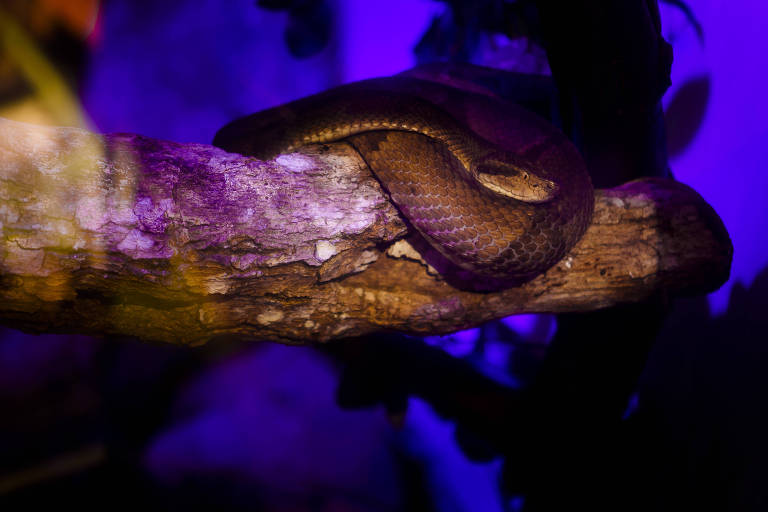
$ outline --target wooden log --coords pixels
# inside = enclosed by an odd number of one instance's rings
[[[289,343],[318,342],[390,329],[415,334],[447,333],[516,313],[588,311],[638,301],[657,293],[704,293],[718,288],[729,276],[732,246],[720,218],[696,192],[681,183],[660,178],[637,180],[613,189],[597,190],[593,223],[577,246],[550,271],[521,286],[490,292],[475,292],[459,288],[449,274],[444,277],[428,264],[432,255],[413,234],[356,152],[344,143],[312,147],[265,163],[202,144],[181,144],[128,134],[98,135],[79,129],[34,126],[0,119],[0,323],[31,332],[66,332],[99,335],[113,334],[194,345],[219,337],[265,339]]]

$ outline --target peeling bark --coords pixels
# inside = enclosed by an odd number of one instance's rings
[[[557,266],[523,286],[487,293],[461,290],[426,263],[433,256],[413,234],[358,155],[344,143],[318,146],[265,163],[202,144],[181,144],[125,134],[99,136],[80,129],[40,127],[0,119],[0,322],[30,332],[73,332],[100,335],[117,334],[178,343],[197,344],[222,336],[291,342],[322,341],[390,329],[417,334],[447,333],[515,313],[588,311],[642,300],[656,293],[703,293],[718,288],[729,275],[732,247],[721,220],[699,195],[683,184],[659,178],[634,181],[617,188],[597,191],[594,220],[585,236]]]

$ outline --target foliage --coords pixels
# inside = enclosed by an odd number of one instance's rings
[[[526,38],[529,42],[545,47],[535,0],[435,0],[446,5],[446,9],[434,17],[426,31],[414,49],[418,62],[423,63],[438,61],[471,62],[483,36],[491,34],[504,34],[510,39]],[[329,43],[333,30],[334,12],[326,0],[255,0],[258,7],[274,11],[286,11],[290,17],[284,35],[285,42],[292,55],[298,58],[310,57],[322,51]],[[699,39],[703,41],[703,29],[686,2],[682,0],[660,0],[681,10],[694,28]]]

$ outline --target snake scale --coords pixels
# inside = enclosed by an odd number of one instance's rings
[[[306,145],[345,140],[356,148],[404,216],[431,245],[454,264],[478,276],[522,283],[542,273],[559,261],[583,234],[591,219],[594,197],[589,175],[578,151],[559,130],[543,119],[518,106],[488,95],[472,92],[428,80],[399,76],[352,83],[233,121],[216,133],[214,146],[266,160]]]

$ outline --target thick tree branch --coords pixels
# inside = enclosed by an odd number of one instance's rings
[[[522,286],[486,294],[457,289],[422,261],[413,247],[421,247],[357,154],[345,144],[322,145],[266,163],[199,144],[180,144],[130,135],[95,135],[79,129],[38,127],[0,119],[0,322],[29,331],[127,335],[179,343],[200,343],[222,335],[290,342],[321,341],[389,329],[413,333],[445,333],[515,313],[585,311],[641,300],[662,290],[671,293],[704,292],[718,288],[729,274],[732,246],[719,218],[700,196],[684,185],[670,180],[647,179],[596,192],[596,210],[592,226],[574,250],[549,272]]]

